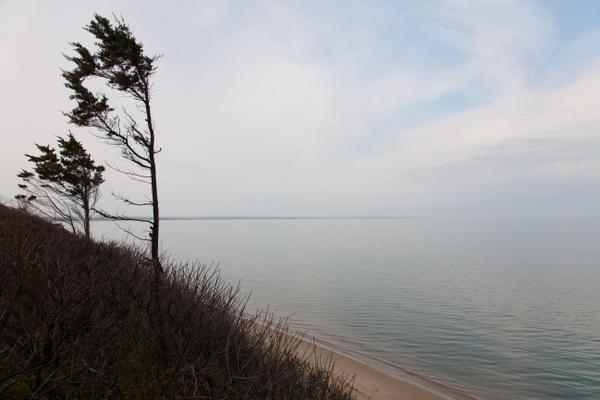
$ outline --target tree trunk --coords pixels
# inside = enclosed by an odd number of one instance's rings
[[[89,239],[91,235],[90,224],[90,211],[89,198],[86,196],[83,201],[84,217],[84,229],[85,237]]]
[[[151,165],[151,182],[153,217],[153,222],[151,228],[151,256],[154,261],[159,262],[159,210],[158,195],[157,182],[154,153],[150,155]]]
[[[152,118],[150,103],[149,85],[146,81],[144,97],[145,97],[144,106],[145,104],[146,121],[148,128],[148,132],[150,137],[148,153],[150,164],[151,188],[152,194],[153,222],[151,228],[151,255],[152,259],[156,264],[157,271],[162,271],[159,260],[159,205],[157,183],[155,152],[155,136]]]

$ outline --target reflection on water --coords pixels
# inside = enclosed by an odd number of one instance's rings
[[[401,366],[487,399],[598,399],[600,389],[600,220],[486,219],[392,219],[388,220],[231,220],[165,221],[161,223],[163,246],[178,260],[220,261],[222,274],[235,284],[240,279],[243,291],[252,290],[252,305],[258,308],[268,304],[280,314],[291,315],[291,323],[296,327],[357,354]],[[95,222],[96,234],[120,239],[123,235],[111,222]]]

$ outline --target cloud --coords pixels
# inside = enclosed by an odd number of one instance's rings
[[[600,68],[595,68],[582,74],[561,87],[511,92],[475,109],[434,122],[397,136],[395,142],[391,144],[386,158],[379,158],[379,162],[388,162],[408,168],[426,167],[436,165],[442,165],[467,159],[481,148],[486,148],[517,139],[556,137],[583,138],[592,136],[597,137],[600,118],[598,113],[599,99],[594,89],[600,82]]]
[[[599,33],[589,30],[570,37],[563,34],[561,16],[544,2],[514,1],[481,2],[450,1],[362,4],[310,2],[295,3],[181,2],[175,6],[150,1],[141,12],[137,3],[105,1],[93,7],[79,2],[65,13],[58,6],[4,1],[0,18],[0,43],[10,57],[0,67],[0,84],[7,95],[0,99],[0,117],[16,139],[7,145],[0,189],[9,194],[16,185],[15,173],[25,165],[21,154],[30,150],[33,142],[47,142],[68,128],[59,111],[70,107],[58,73],[70,40],[90,40],[81,29],[94,11],[124,15],[150,53],[163,53],[155,84],[155,112],[160,145],[160,179],[163,214],[390,214],[455,213],[462,199],[467,210],[477,201],[490,201],[490,197],[476,190],[491,191],[495,182],[510,194],[510,185],[528,183],[528,187],[580,177],[593,181],[597,173],[598,127],[598,97],[593,89],[600,86],[600,46],[596,45]],[[110,189],[140,197],[144,192],[116,174],[109,174],[103,202],[108,209],[117,205],[109,196]],[[119,155],[79,129],[77,133],[99,159],[115,162]],[[495,204],[482,204],[480,210],[494,210]]]
[[[466,1],[446,1],[431,7],[431,19],[429,25],[429,32],[441,41],[463,53],[466,61],[465,67],[473,78],[480,78],[493,89],[501,93],[523,84],[532,77],[529,73],[533,67],[544,59],[552,48],[556,34],[552,14],[535,2],[513,0],[505,1],[470,2]]]

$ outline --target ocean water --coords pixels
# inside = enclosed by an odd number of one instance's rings
[[[280,315],[288,315],[293,327],[334,345],[349,354],[399,377],[410,371],[484,399],[600,399],[600,219],[419,219],[174,220],[161,222],[162,246],[176,259],[220,263],[221,275],[234,284],[240,283],[244,293],[251,293],[251,308],[268,308]],[[124,234],[111,223],[96,221],[94,227],[96,236],[120,239]]]

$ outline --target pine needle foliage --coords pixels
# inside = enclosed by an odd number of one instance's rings
[[[23,181],[18,186],[22,192],[14,197],[24,206],[32,208],[49,218],[65,223],[75,232],[82,232],[86,237],[90,238],[91,212],[99,196],[99,187],[104,182],[103,175],[105,168],[101,165],[97,165],[83,146],[73,135],[69,134],[67,138],[57,137],[58,149],[54,148],[49,145],[36,145],[39,155],[25,155],[33,165],[32,171],[24,170],[17,175]]]

